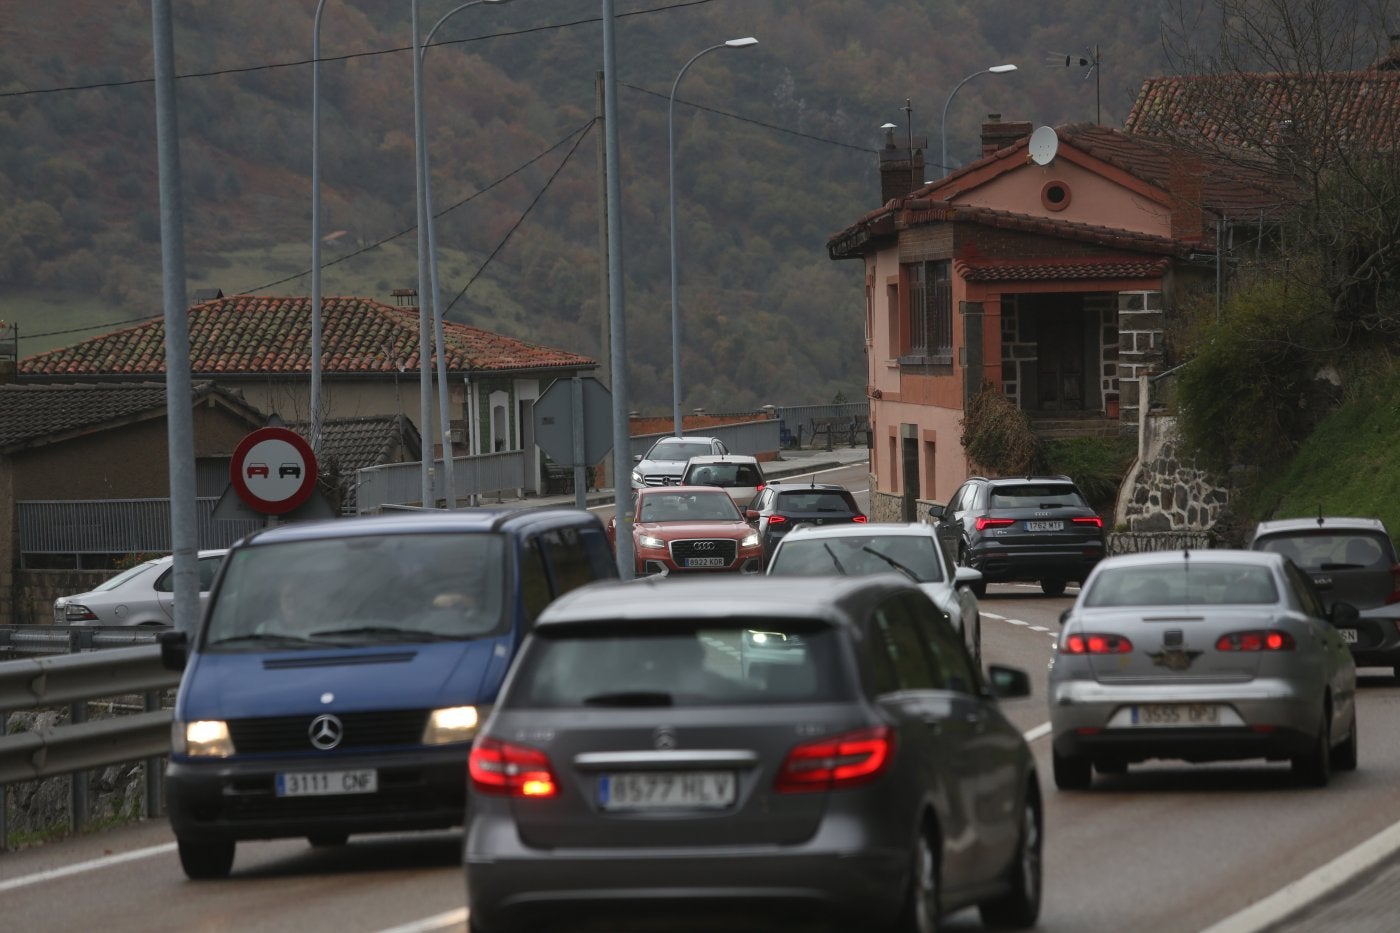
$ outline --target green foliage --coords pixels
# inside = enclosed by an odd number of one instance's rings
[[[1014,402],[993,385],[987,384],[967,407],[962,423],[963,429],[961,440],[973,470],[990,475],[1019,475],[1044,472],[1044,456],[1026,414],[1015,406]]]
[[[1070,476],[1093,508],[1103,514],[1112,513],[1121,483],[1136,457],[1136,438],[1119,436],[1112,438],[1076,438],[1044,441],[1044,456],[1048,472]]]
[[[1252,466],[1287,460],[1318,415],[1312,405],[1312,382],[1326,359],[1325,348],[1330,344],[1326,297],[1319,292],[1275,279],[1261,282],[1237,294],[1225,305],[1220,323],[1206,323],[1187,351],[1187,362],[1177,375],[1176,395],[1182,431],[1205,465],[1222,471],[1236,465]]]

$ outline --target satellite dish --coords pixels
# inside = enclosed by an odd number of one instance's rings
[[[1058,136],[1051,126],[1041,126],[1032,133],[1028,145],[1029,154],[1032,161],[1039,165],[1048,165],[1055,157],[1058,147]]]

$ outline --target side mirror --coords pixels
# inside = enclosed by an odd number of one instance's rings
[[[760,519],[760,512],[754,509],[745,509],[745,519],[750,522],[754,522]]]
[[[1022,698],[1031,696],[1031,685],[1029,676],[1024,670],[995,664],[988,667],[988,682],[992,695],[1000,699]]]
[[[171,671],[183,671],[187,664],[188,642],[187,632],[176,630],[161,631],[157,637],[160,648],[162,666]]]
[[[1354,605],[1343,602],[1338,602],[1333,604],[1329,613],[1329,620],[1334,627],[1355,627],[1359,621],[1359,611]]]
[[[634,454],[631,460],[635,463],[640,463],[642,459],[642,454]]]
[[[928,514],[935,519],[942,519],[945,514],[945,506],[938,504],[932,504],[928,510]]]
[[[981,582],[983,581],[983,575],[981,571],[971,567],[963,566],[957,566],[955,570],[955,585],[968,585]]]
[[[1067,608],[1060,613],[1059,618],[1059,624],[1063,627],[1066,622],[1067,622],[1072,610],[1072,606],[1071,608]]]

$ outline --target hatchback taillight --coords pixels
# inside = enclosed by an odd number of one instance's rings
[[[1091,526],[1102,529],[1103,523],[1101,517],[1097,516],[1089,517],[1074,517],[1071,524]]]
[[[1060,653],[1076,655],[1093,654],[1125,654],[1131,652],[1132,645],[1129,639],[1118,635],[1094,633],[1074,633],[1060,639],[1058,649]]]
[[[1236,651],[1248,652],[1267,651],[1288,651],[1296,649],[1296,642],[1288,632],[1272,630],[1255,630],[1232,633],[1220,637],[1215,644],[1216,650],[1225,652]]]
[[[778,793],[818,792],[856,786],[873,780],[886,770],[893,757],[895,739],[893,730],[888,725],[845,733],[798,745],[790,750],[777,774],[774,787]]]
[[[1396,564],[1392,566],[1392,592],[1385,598],[1385,604],[1388,605],[1400,602],[1400,564]]]
[[[1013,526],[1015,520],[1007,518],[993,518],[981,517],[976,520],[976,530],[981,531],[990,528]]]
[[[468,766],[473,791],[481,793],[522,797],[553,797],[559,791],[546,753],[534,748],[485,737],[477,740],[470,751]]]
[[[789,520],[784,516],[775,514],[769,517],[769,525],[785,524]]]
[[[852,522],[857,523],[867,523],[868,520],[866,515],[861,514],[857,514],[852,518]]]

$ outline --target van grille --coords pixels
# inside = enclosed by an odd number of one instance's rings
[[[343,738],[335,750],[421,744],[428,715],[427,709],[336,713],[343,726]],[[310,740],[310,725],[318,714],[233,720],[228,723],[235,750],[240,754],[280,752],[303,752],[316,750]]]

